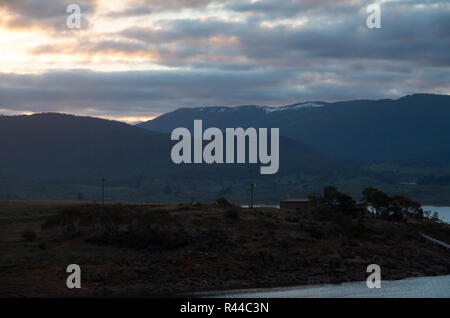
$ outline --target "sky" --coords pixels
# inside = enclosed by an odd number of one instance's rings
[[[144,121],[181,107],[255,105],[281,106],[306,101],[337,101],[341,100],[395,98],[414,93],[450,94],[450,0],[440,0],[234,0],[0,0],[0,114],[30,114],[38,112],[60,112],[101,117],[130,122]],[[367,5],[378,3],[381,10],[381,28],[367,28],[366,21],[368,16]],[[67,27],[67,6],[73,3],[81,7],[81,29]]]

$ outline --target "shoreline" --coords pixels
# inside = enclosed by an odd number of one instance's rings
[[[297,291],[301,292],[319,289],[328,289],[345,288],[349,289],[353,286],[358,285],[366,286],[366,281],[346,281],[339,283],[313,284],[307,285],[288,286],[263,288],[245,289],[239,289],[216,291],[207,291],[190,294],[186,294],[185,296],[190,296],[200,298],[244,298],[248,297],[255,298],[254,294],[258,297],[263,297],[268,294],[294,293]],[[382,289],[384,284],[404,282],[423,279],[427,280],[432,279],[445,279],[450,281],[450,274],[448,275],[425,276],[411,277],[407,277],[394,280],[386,279],[381,279]],[[349,298],[357,297],[361,297],[361,295],[352,294]],[[443,296],[444,297],[450,297],[450,290]],[[402,297],[408,297],[407,295]]]

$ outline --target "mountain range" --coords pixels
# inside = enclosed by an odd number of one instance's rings
[[[211,190],[214,197],[223,189],[230,189],[231,185],[237,185],[248,188],[251,167],[255,169],[255,178],[258,178],[259,164],[244,164],[230,165],[220,164],[206,165],[187,164],[175,165],[171,159],[171,149],[174,142],[170,138],[170,134],[151,131],[116,121],[54,113],[14,116],[0,116],[0,148],[2,152],[0,159],[0,198],[60,198],[64,194],[63,198],[94,197],[102,178],[106,178],[108,186],[117,189],[113,199],[126,201],[133,200],[156,200],[160,191],[164,200],[170,200],[181,194],[186,200],[187,192],[192,192],[189,196]],[[299,173],[314,176],[350,169],[348,164],[329,158],[310,147],[284,137],[280,137],[280,169],[279,176]]]
[[[26,116],[0,116],[0,143],[3,154],[0,158],[0,174],[45,179],[112,176],[115,178],[131,176],[161,176],[190,173],[189,171],[215,170],[240,170],[220,165],[177,165],[172,163],[170,154],[173,143],[170,139],[170,134],[151,131],[116,121],[54,113],[45,113]],[[333,160],[309,147],[284,137],[280,138],[280,153],[284,169],[301,168],[307,171],[323,169],[327,167],[337,168],[338,164]]]
[[[441,163],[450,163],[450,95],[414,94],[397,99],[371,100],[359,100],[344,102],[309,102],[280,107],[254,106],[182,108],[163,115],[151,121],[138,124],[139,127],[160,132],[169,132],[178,127],[191,127],[194,119],[202,119],[205,127],[217,127],[223,129],[229,127],[279,127],[281,135],[305,144],[333,158],[365,162],[391,160],[423,160]]]
[[[0,117],[0,199],[64,199],[99,200],[101,179],[105,177],[107,187],[106,196],[109,201],[160,201],[213,200],[221,195],[240,202],[247,202],[250,181],[250,169],[259,170],[259,164],[219,165],[173,164],[170,157],[171,148],[174,142],[170,140],[170,132],[177,127],[192,128],[195,119],[202,119],[204,130],[208,127],[228,128],[245,127],[280,128],[280,169],[278,174],[270,176],[253,175],[257,184],[256,201],[276,202],[287,194],[303,197],[328,184],[337,185],[356,197],[365,186],[377,186],[390,193],[409,193],[411,197],[441,203],[448,198],[450,187],[450,96],[417,94],[394,100],[335,102],[310,102],[280,107],[254,106],[182,108],[136,126],[110,120],[54,113]]]

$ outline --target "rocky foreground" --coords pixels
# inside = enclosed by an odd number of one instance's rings
[[[188,204],[170,205],[122,204],[100,205],[70,202],[30,201],[0,202],[0,247],[2,254],[0,261],[0,297],[56,297],[173,296],[200,291],[284,286],[366,280],[366,266],[374,263],[381,266],[382,279],[399,279],[412,276],[450,275],[450,250],[423,238],[421,232],[445,242],[450,243],[450,225],[421,219],[406,219],[400,222],[380,220],[366,215],[348,215],[339,211],[332,215],[322,215],[313,209],[303,211],[271,208],[244,209],[227,203],[215,204]],[[79,264],[82,274],[82,288],[69,290],[66,286],[68,264]]]

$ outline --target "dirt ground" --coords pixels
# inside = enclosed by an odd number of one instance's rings
[[[0,297],[137,297],[174,296],[198,291],[287,286],[321,283],[336,283],[345,281],[366,280],[366,266],[373,263],[381,265],[383,279],[399,279],[412,276],[429,276],[450,274],[450,250],[426,240],[420,234],[424,233],[450,244],[450,225],[423,220],[409,220],[398,223],[369,218],[356,218],[343,215],[331,220],[315,215],[314,211],[302,211],[267,208],[245,209],[234,206],[222,206],[215,204],[188,204],[168,205],[146,204],[109,204],[105,206],[80,202],[48,201],[1,201],[0,206]],[[82,289],[68,289],[66,267],[70,264],[78,264],[81,268]]]

